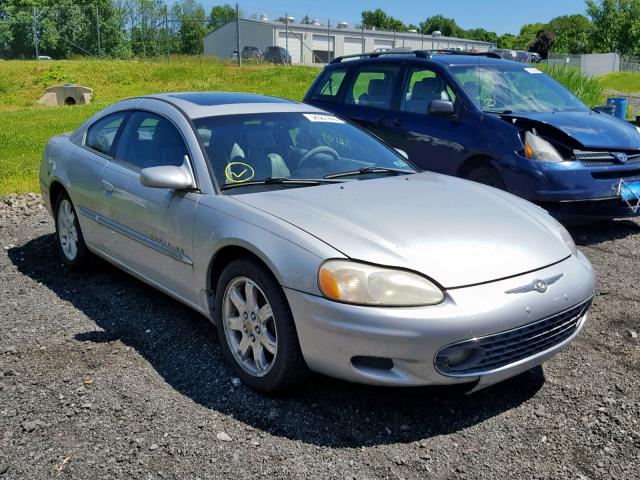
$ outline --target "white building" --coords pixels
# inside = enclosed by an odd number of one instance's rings
[[[473,50],[484,52],[496,46],[492,43],[434,35],[423,35],[413,32],[392,32],[349,28],[344,21],[336,25],[300,24],[290,22],[286,24],[281,22],[241,19],[239,23],[240,35],[240,50],[246,46],[254,46],[264,51],[266,47],[276,45],[287,49],[292,57],[292,62],[300,64],[327,63],[331,59],[340,56],[374,51],[378,49],[403,48],[414,50],[429,50],[448,49]],[[204,53],[227,60],[237,48],[236,37],[236,22],[232,21],[207,34],[204,40]]]

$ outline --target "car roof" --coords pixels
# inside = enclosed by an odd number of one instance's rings
[[[329,65],[333,68],[338,68],[342,67],[346,68],[363,64],[386,63],[415,63],[438,64],[444,67],[448,67],[458,65],[490,65],[503,66],[508,65],[523,66],[523,64],[507,60],[479,55],[449,54],[438,54],[436,53],[431,56],[416,56],[411,52],[404,53],[398,52],[396,53],[382,53],[375,57],[369,57],[355,58],[340,62],[333,63]]]
[[[212,116],[251,113],[286,112],[324,112],[319,108],[293,101],[277,97],[247,93],[225,92],[178,92],[149,95],[140,98],[147,98],[160,100],[170,103],[181,110],[193,119]]]

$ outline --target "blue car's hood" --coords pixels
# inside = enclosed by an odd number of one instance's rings
[[[505,115],[503,117],[526,119],[551,126],[572,138],[586,148],[628,150],[640,150],[640,134],[633,125],[607,114],[591,111],[589,112],[521,112]]]

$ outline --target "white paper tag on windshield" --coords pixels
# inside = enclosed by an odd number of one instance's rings
[[[531,74],[542,74],[543,72],[536,68],[532,67],[527,67],[529,68],[525,68],[525,72],[526,71]]]
[[[341,124],[346,122],[336,117],[330,115],[314,114],[303,114],[304,117],[313,122],[337,123]]]

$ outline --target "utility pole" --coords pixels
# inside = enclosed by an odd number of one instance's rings
[[[331,61],[331,40],[330,33],[331,35],[330,24],[330,19],[328,19],[327,26],[328,36],[327,34],[328,51],[327,49],[328,57],[328,62],[326,63],[330,63]]]
[[[96,21],[97,37],[97,41],[98,57],[101,57],[101,53],[100,32],[100,22],[98,5],[96,3],[95,7]]]
[[[288,30],[288,25],[289,21],[288,14],[289,13],[285,12],[285,48],[287,51],[288,54],[289,52],[288,39],[289,35]]]
[[[361,53],[365,54],[365,48],[364,31],[366,26],[364,22],[362,23],[361,40]]]
[[[33,10],[33,35],[34,39],[35,51],[36,60],[40,59],[39,58],[39,47],[38,43],[39,43],[38,33],[37,20],[36,8],[34,5]]]
[[[166,58],[167,62],[169,62],[170,52],[170,34],[169,30],[168,13],[166,9],[165,10],[165,40],[166,54]]]
[[[238,61],[238,66],[241,66],[242,63],[240,47],[241,43],[240,34],[240,28],[239,9],[239,5],[240,4],[236,3],[236,38]]]

